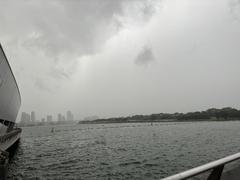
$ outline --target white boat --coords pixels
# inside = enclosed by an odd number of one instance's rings
[[[1,151],[5,151],[8,149],[15,143],[19,140],[21,133],[21,129],[19,128],[15,128],[15,123],[16,119],[21,103],[21,98],[18,86],[9,63],[1,45],[0,43],[0,149]]]

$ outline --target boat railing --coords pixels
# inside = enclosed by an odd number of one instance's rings
[[[22,132],[21,128],[16,128],[11,131],[1,136],[0,137],[0,143],[3,143],[10,139],[18,134]]]
[[[186,171],[161,179],[164,180],[181,180],[186,179],[193,178],[197,176],[205,173],[209,171],[211,171],[206,180],[220,180],[223,173],[224,167],[225,165],[229,163],[237,160],[240,159],[240,153],[237,153],[232,155],[213,161],[204,165],[202,165]],[[240,180],[240,177],[238,177],[239,178]],[[230,178],[229,180],[231,180]]]

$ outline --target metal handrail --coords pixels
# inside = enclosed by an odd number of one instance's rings
[[[220,167],[220,168],[222,167],[223,168],[225,164],[227,164],[233,161],[240,159],[240,153],[236,153],[236,154],[231,155],[215,161],[213,161],[204,165],[200,166],[194,168],[168,177],[161,180],[180,180],[190,178],[203,173],[205,172],[213,169],[214,170]],[[221,173],[220,171],[220,177],[221,175],[222,171]]]

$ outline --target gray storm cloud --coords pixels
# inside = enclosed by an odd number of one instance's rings
[[[96,53],[102,44],[117,31],[116,24],[123,23],[122,18],[124,15],[124,7],[130,8],[126,13],[126,15],[130,11],[135,11],[136,16],[148,17],[152,15],[154,11],[154,0],[149,1],[135,0],[129,2],[125,0],[114,1],[110,0],[98,1],[93,0],[85,1],[65,1],[61,0],[57,1],[23,1],[21,0],[16,2],[8,1],[0,1],[0,17],[2,24],[2,33],[11,34],[13,35],[11,39],[20,43],[27,48],[31,49],[35,49],[55,58],[61,59],[60,55],[66,53],[77,55],[88,54],[92,54]],[[14,19],[9,12],[10,9],[15,12]],[[20,31],[14,31],[15,27]]]
[[[155,59],[151,48],[145,46],[145,47],[142,48],[142,49],[137,56],[135,60],[135,63],[138,65],[148,65],[148,64],[153,62]]]
[[[20,47],[25,51],[34,55],[32,59],[25,60],[27,64],[34,62],[35,68],[38,69],[43,65],[39,65],[44,58],[48,63],[36,78],[46,79],[47,77],[61,80],[68,79],[73,73],[74,68],[70,67],[83,55],[91,55],[100,52],[105,42],[119,31],[124,25],[125,21],[129,16],[133,16],[144,21],[154,13],[155,4],[156,0],[146,0],[148,1],[136,0],[131,1],[123,0],[114,1],[112,0],[105,0],[101,1],[97,0],[79,1],[72,0],[68,1],[61,0],[47,1],[40,1],[36,0],[28,1],[20,0],[18,1],[0,1],[0,19],[1,25],[0,36],[2,43],[7,45],[10,49],[18,49]],[[46,83],[51,89],[52,84]],[[24,66],[25,64],[19,63],[19,66]],[[35,56],[37,53],[40,57],[38,58]],[[22,57],[22,53],[18,56]]]
[[[76,113],[76,117],[96,115],[103,117],[166,112],[199,110],[214,107],[231,106],[240,107],[239,95],[240,87],[238,75],[239,71],[240,23],[232,17],[240,17],[239,0],[203,0],[199,1],[185,0],[131,0],[50,0],[28,0],[8,1],[0,0],[0,39],[16,77],[22,96],[22,111],[28,111],[35,110],[41,114],[62,112],[69,108]]]

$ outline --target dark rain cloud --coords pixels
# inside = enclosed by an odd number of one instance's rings
[[[155,62],[155,58],[151,48],[146,46],[144,47],[143,47],[137,56],[135,60],[135,63],[138,65],[148,65],[148,64],[153,62],[154,60]]]
[[[98,50],[108,38],[115,34],[121,25],[121,20],[117,17],[124,16],[123,9],[128,4],[138,10],[138,14],[142,14],[142,17],[148,17],[152,15],[154,11],[154,0],[145,1],[143,0],[132,0],[134,1],[120,0],[116,1],[110,0],[98,0],[78,1],[74,0],[66,1],[61,0],[49,1],[39,1],[35,0],[29,1],[20,0],[18,1],[0,1],[0,18],[1,24],[0,37],[11,33],[11,40],[19,43],[29,49],[34,49],[42,52],[49,56],[55,57],[65,53],[78,55],[87,54],[95,54]]]
[[[45,0],[41,1],[35,0],[27,1],[23,0],[15,1],[0,1],[0,19],[1,25],[0,34],[0,38],[4,45],[6,44],[9,49],[15,49],[21,58],[23,53],[19,51],[23,50],[27,53],[40,57],[49,62],[45,68],[48,73],[43,70],[43,73],[38,75],[45,79],[50,77],[56,80],[60,80],[69,79],[73,73],[74,68],[68,69],[71,64],[75,64],[79,57],[86,55],[93,55],[99,52],[109,38],[113,36],[124,27],[124,17],[130,15],[124,11],[128,8],[129,12],[136,11],[134,15],[146,22],[153,14],[156,0],[135,0],[131,1],[125,0],[90,0],[86,1],[68,0],[57,0],[49,1]],[[20,63],[24,67],[30,64],[37,69],[40,63],[39,58],[26,58],[26,64]],[[40,82],[35,78],[40,89],[44,89]],[[21,68],[19,66],[17,70]]]

